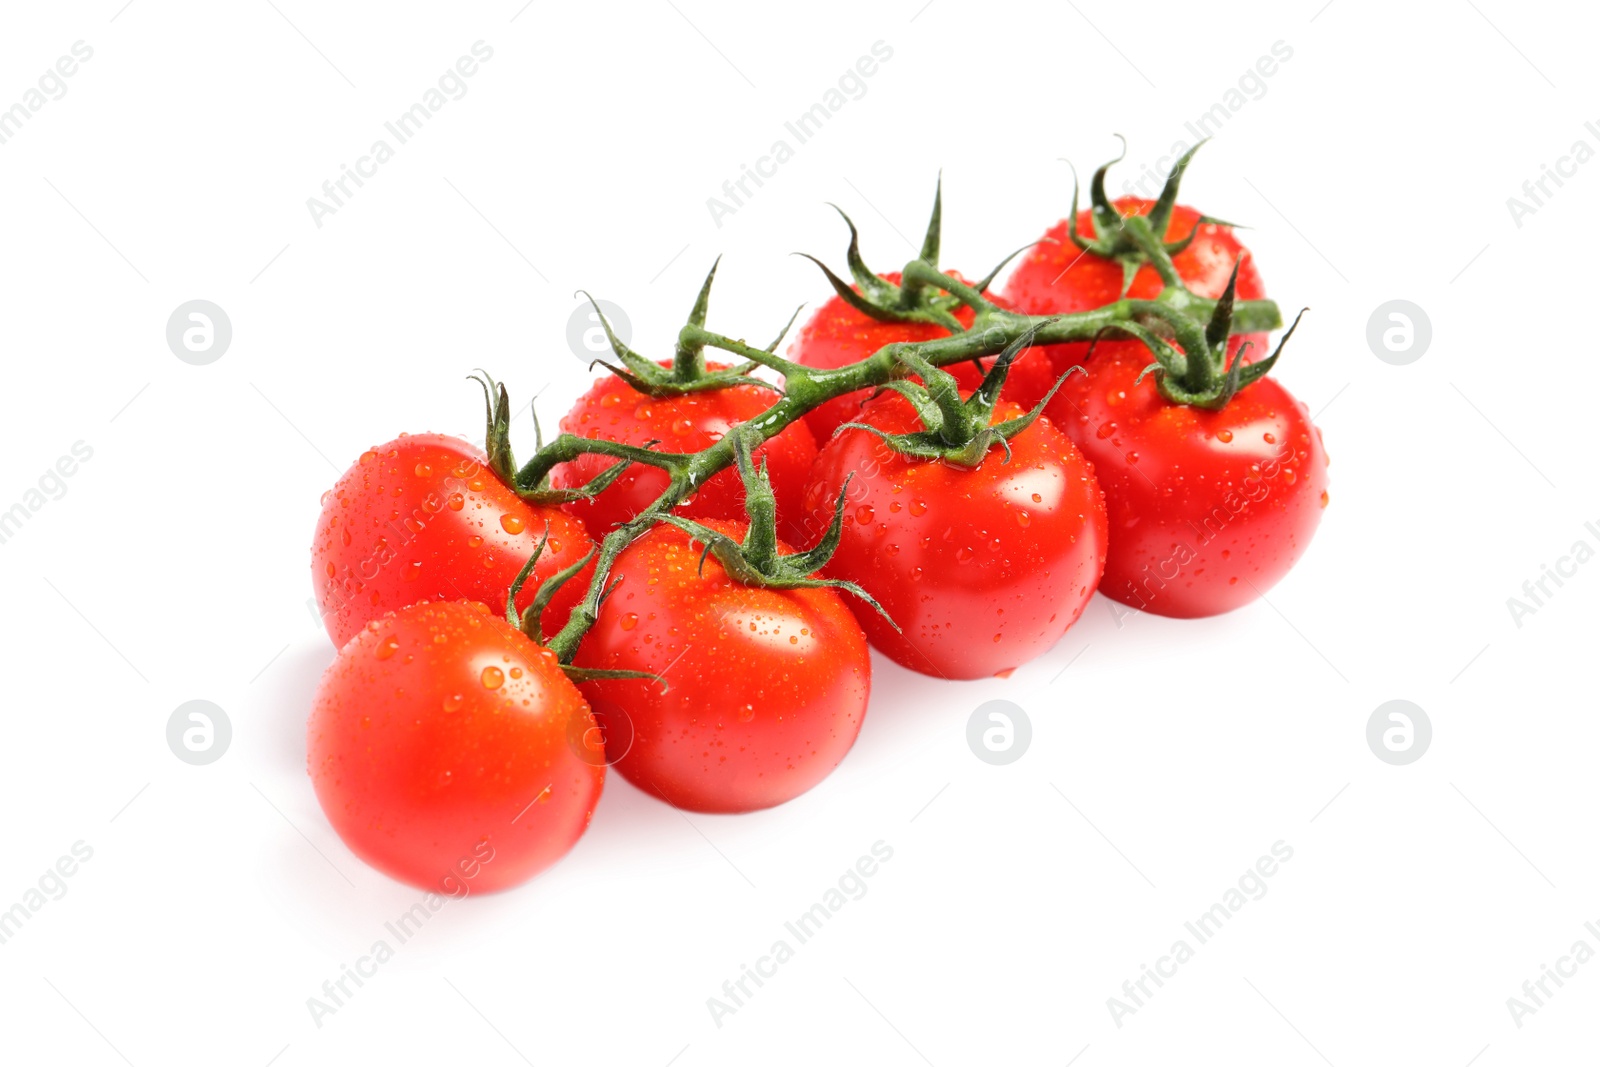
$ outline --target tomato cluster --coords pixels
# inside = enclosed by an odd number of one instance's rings
[[[1268,372],[1264,335],[1229,333],[1232,303],[1266,295],[1254,262],[1227,227],[1168,201],[1102,200],[1057,225],[1026,253],[998,295],[954,273],[869,274],[851,245],[852,286],[829,274],[837,292],[807,320],[779,369],[814,402],[774,411],[786,393],[746,374],[770,355],[727,340],[719,346],[754,358],[744,366],[706,362],[690,348],[661,364],[616,346],[626,365],[599,379],[562,420],[564,435],[518,472],[503,439],[505,395],[491,396],[488,451],[437,434],[405,435],[363,453],[325,497],[312,548],[313,578],[328,633],[340,650],[317,691],[309,725],[309,769],[320,803],[343,840],[371,865],[414,885],[437,888],[472,870],[473,890],[517,885],[559,859],[587,829],[609,767],[666,803],[697,812],[745,812],[784,803],[820,783],[845,757],[862,726],[871,686],[869,646],[908,669],[955,680],[1002,676],[1052,648],[1096,593],[1149,612],[1186,618],[1230,611],[1262,595],[1304,552],[1327,501],[1324,446],[1305,409]],[[1132,322],[1097,338],[1028,346],[1030,335],[939,367],[918,353],[985,324],[1084,312],[1159,295],[1174,282],[1217,307],[1202,353]],[[834,372],[888,352],[902,362],[872,380],[885,388],[817,389]],[[1160,273],[1111,232],[1126,221],[1171,252]],[[1219,360],[1219,392],[1173,396],[1177,377],[1194,386],[1201,356]],[[704,325],[705,291],[683,337]]]

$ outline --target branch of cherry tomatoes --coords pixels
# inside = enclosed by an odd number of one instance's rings
[[[1282,351],[1264,345],[1282,319],[1232,226],[1176,203],[1191,149],[1155,201],[1106,197],[1104,165],[1090,181],[1090,209],[1066,217],[1022,254],[1000,294],[989,287],[1015,252],[977,283],[938,266],[943,195],[937,195],[921,253],[898,272],[878,275],[864,264],[849,216],[848,282],[819,262],[835,294],[802,327],[786,358],[776,353],[794,320],[765,348],[706,329],[714,265],[668,360],[655,361],[629,348],[600,315],[615,361],[523,465],[513,459],[507,389],[481,374],[488,414],[485,450],[439,435],[405,436],[364,454],[325,498],[312,560],[328,632],[342,649],[320,688],[311,722],[310,769],[325,810],[348,845],[374,865],[415,885],[471,875],[478,890],[515,885],[563,855],[586,827],[608,765],[666,802],[695,811],[746,811],[786,802],[823,780],[853,744],[867,706],[870,645],[909,669],[954,679],[1003,675],[1053,646],[1096,592],[1148,612],[1188,618],[1229,611],[1262,595],[1303,553],[1326,505],[1326,454],[1305,409],[1270,376]]]

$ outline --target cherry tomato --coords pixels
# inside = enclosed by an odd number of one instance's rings
[[[928,341],[949,336],[948,330],[933,324],[884,322],[864,315],[835,294],[806,321],[789,353],[790,359],[809,367],[832,369],[864,360],[889,343]],[[1012,365],[1001,395],[1030,409],[1046,394],[1055,381],[1047,360],[1039,350],[1030,348],[1020,353]],[[814,408],[804,417],[819,446],[824,446],[841,424],[858,419],[862,403],[872,395],[872,390],[861,390],[832,399]],[[975,390],[983,378],[978,369],[969,362],[944,368],[953,374],[964,391]],[[970,327],[975,317],[971,308],[963,306],[955,310],[955,317],[964,327]],[[899,284],[902,276],[898,272],[882,275],[888,282]],[[1008,308],[1005,301],[989,293],[991,301]],[[993,365],[990,357],[984,366]]]
[[[581,667],[644,671],[663,676],[670,687],[664,694],[657,682],[634,679],[590,681],[581,685],[606,733],[606,751],[616,770],[636,785],[678,807],[703,812],[744,812],[784,803],[815,786],[844,758],[861,728],[870,686],[870,664],[864,635],[839,595],[826,587],[782,590],[747,586],[730,578],[714,555],[701,560],[705,549],[681,530],[662,523],[628,547],[619,557],[610,575],[620,581],[573,659]],[[742,523],[707,521],[706,526],[739,539],[747,528]]]
[[[1060,220],[1023,257],[1004,285],[1004,296],[1021,312],[1031,314],[1068,314],[1094,309],[1119,300],[1124,276],[1122,264],[1079,249],[1069,237],[1067,220]],[[1236,259],[1240,263],[1236,300],[1265,299],[1265,288],[1251,253],[1237,240],[1231,227],[1205,222],[1186,249],[1171,257],[1181,279],[1198,296],[1214,300],[1223,294]],[[1083,361],[1090,344],[1086,342],[1044,347],[1057,375]],[[1200,216],[1196,210],[1176,204],[1170,218],[1165,240],[1171,243],[1193,233]],[[1127,295],[1134,299],[1153,299],[1163,290],[1162,282],[1154,269],[1146,264],[1137,273]],[[1249,363],[1268,354],[1266,334],[1247,334],[1229,338],[1229,362],[1245,341],[1252,342],[1244,360]],[[1095,353],[1148,352],[1139,341],[1110,334],[1099,342]],[[1123,216],[1147,215],[1155,202],[1144,198],[1122,196],[1112,203]],[[1078,216],[1079,234],[1093,237],[1096,232],[1090,209],[1083,209]]]
[[[441,434],[405,435],[363,453],[324,497],[312,549],[313,579],[324,623],[335,645],[340,647],[370,619],[422,600],[475,599],[503,611],[508,588],[548,527],[550,537],[531,578],[519,597],[519,607],[527,608],[544,578],[578,561],[594,546],[581,521],[556,508],[534,506],[521,499],[492,473],[482,452],[462,440]],[[584,573],[561,588],[540,618],[546,634],[559,630],[584,592]]]
[[[825,530],[842,485],[852,472],[840,547],[825,570],[828,575],[856,582],[875,598],[902,630],[898,633],[864,602],[849,603],[874,647],[909,669],[949,678],[969,679],[1006,673],[1050,648],[1080,615],[1100,579],[1106,552],[1106,511],[1092,467],[1070,440],[1042,418],[1013,438],[1009,463],[1002,448],[992,448],[976,468],[903,456],[866,430],[846,430],[822,449],[805,494],[812,527]],[[889,433],[916,432],[923,427],[904,397],[887,393],[864,406],[860,420]],[[1024,409],[1001,400],[991,422],[1017,417]]]
[[[1166,616],[1195,617],[1220,614],[1252,601],[1279,581],[1306,549],[1327,503],[1327,460],[1321,437],[1304,407],[1270,376],[1241,389],[1220,412],[1172,404],[1159,395],[1154,374],[1134,384],[1152,358],[1143,347],[1131,352],[1097,352],[1085,374],[1071,375],[1047,407],[1046,415],[1072,438],[1093,462],[1105,493],[1110,523],[1110,543],[1101,593],[1123,603]]]
[[[779,394],[759,386],[738,386],[659,399],[642,395],[621,379],[608,374],[598,380],[561,421],[561,430],[583,437],[642,446],[653,440],[661,452],[693,453],[712,446],[734,426],[761,414],[779,398]],[[637,463],[597,497],[565,505],[572,514],[582,517],[598,537],[645,510],[669,486],[666,472]],[[799,512],[800,492],[816,452],[816,443],[805,425],[796,421],[754,453],[757,464],[765,459],[777,499],[780,522]],[[744,519],[744,490],[736,470],[728,469],[711,478],[677,509],[679,514],[698,519]],[[550,483],[557,488],[576,488],[597,477],[618,462],[615,458],[591,454],[554,468]],[[727,366],[712,363],[707,368],[720,371]]]
[[[405,883],[447,893],[494,891],[522,883],[560,859],[586,830],[603,787],[604,760],[581,747],[595,727],[589,708],[549,651],[533,643],[485,605],[471,600],[417,604],[371,621],[341,650],[319,683],[308,727],[308,766],[320,804],[343,841],[368,864]]]

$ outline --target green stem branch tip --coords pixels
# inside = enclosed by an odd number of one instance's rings
[[[700,453],[674,453],[563,434],[539,448],[519,470],[512,466],[506,392],[483,373],[493,466],[525,499],[555,505],[603,492],[631,463],[646,463],[668,474],[668,486],[644,511],[604,536],[591,556],[547,580],[534,607],[517,616],[513,599],[534,567],[531,559],[512,588],[507,617],[536,639],[547,586],[570,580],[593,559],[596,567],[585,595],[564,627],[545,642],[567,665],[611,590],[610,569],[627,546],[662,521],[685,530],[741,582],[787,588],[816,585],[838,588],[876,603],[851,584],[812,577],[838,545],[844,499],[841,493],[832,525],[815,549],[781,557],[776,550],[776,511],[764,466],[751,458],[759,447],[822,403],[861,390],[890,388],[909,399],[927,428],[919,434],[887,435],[895,448],[948,461],[976,464],[995,446],[1010,454],[1005,440],[1036,420],[1044,403],[1020,417],[990,427],[989,417],[1011,363],[1026,346],[1095,341],[1108,333],[1134,337],[1151,349],[1160,392],[1170,402],[1215,409],[1272,368],[1293,326],[1270,357],[1252,364],[1225,360],[1229,336],[1275,330],[1284,324],[1275,302],[1236,299],[1237,272],[1218,301],[1199,297],[1184,286],[1173,262],[1208,216],[1177,242],[1164,241],[1182,177],[1198,145],[1179,159],[1148,216],[1121,216],[1105,195],[1105,165],[1090,184],[1095,237],[1078,233],[1076,179],[1068,233],[1081,249],[1122,263],[1127,283],[1147,264],[1165,284],[1155,299],[1120,299],[1092,310],[1057,316],[1026,315],[1001,309],[983,294],[1005,261],[974,287],[938,269],[943,188],[937,194],[920,256],[904,266],[898,286],[874,274],[861,259],[856,226],[840,211],[851,233],[846,259],[853,287],[812,256],[839,297],[861,313],[884,321],[936,323],[949,334],[929,341],[891,343],[856,363],[829,369],[807,367],[774,354],[799,311],[765,349],[705,328],[715,263],[707,276],[667,365],[646,358],[624,344],[600,315],[618,365],[598,361],[639,391],[656,398],[747,384],[772,389],[780,395],[770,407]],[[744,480],[751,527],[742,543],[673,513],[705,480],[736,465]],[[613,457],[618,461],[582,488],[559,490],[548,485],[553,468],[587,454]],[[962,399],[943,367],[999,355],[972,398]],[[704,352],[708,347],[744,361],[728,370],[709,370]],[[760,367],[783,374],[783,388],[751,375]],[[963,326],[954,315],[963,305],[975,312],[972,326]]]

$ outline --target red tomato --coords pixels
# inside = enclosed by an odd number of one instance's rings
[[[1004,294],[1017,310],[1029,314],[1067,314],[1095,309],[1120,299],[1124,272],[1121,264],[1078,248],[1069,237],[1067,220],[1060,220],[1023,257],[1004,285]],[[1265,288],[1252,255],[1236,240],[1231,227],[1206,222],[1186,249],[1172,257],[1181,280],[1197,295],[1214,301],[1223,295],[1236,259],[1240,262],[1236,294],[1238,300],[1265,299]],[[1056,375],[1084,361],[1089,343],[1045,346]],[[1190,235],[1198,222],[1199,212],[1176,204],[1170,218],[1165,240],[1169,243]],[[1162,282],[1154,269],[1146,264],[1137,273],[1127,296],[1136,299],[1153,299],[1163,290]],[[1244,359],[1249,363],[1268,354],[1267,334],[1247,334],[1229,338],[1229,362],[1245,340],[1252,344]],[[1108,333],[1096,349],[1096,353],[1148,352],[1139,341]],[[1121,215],[1147,215],[1155,202],[1143,198],[1121,197],[1112,202]],[[1078,213],[1079,235],[1093,237],[1096,231],[1089,208]],[[1155,361],[1153,355],[1145,360],[1146,366]]]
[[[704,547],[676,528],[662,523],[627,548],[610,573],[623,582],[607,600],[573,660],[581,667],[644,671],[663,676],[671,688],[664,694],[658,682],[634,679],[590,681],[581,685],[606,733],[606,749],[617,771],[636,785],[678,807],[704,812],[743,812],[781,804],[810,789],[829,774],[850,749],[862,725],[870,684],[870,664],[864,635],[838,593],[825,588],[779,590],[742,585],[728,576],[714,555],[702,561]],[[744,536],[745,523],[709,521],[705,525],[739,539]]]
[[[308,727],[308,766],[320,804],[343,841],[364,861],[402,882],[451,895],[503,889],[526,881],[562,857],[586,830],[603,787],[604,760],[580,747],[595,725],[586,702],[562,672],[553,653],[532,642],[486,606],[470,600],[412,605],[373,621],[341,649],[319,684]]]
[[[825,569],[829,576],[854,581],[875,598],[902,629],[899,634],[866,604],[852,597],[850,605],[874,646],[907,668],[948,678],[970,679],[1006,673],[1050,648],[1079,616],[1100,579],[1106,548],[1106,511],[1092,467],[1065,436],[1042,418],[1012,439],[1010,462],[999,447],[990,450],[977,468],[902,456],[868,431],[845,431],[822,449],[805,494],[812,528],[826,529],[841,487],[852,472],[840,547]],[[888,433],[916,432],[923,428],[906,399],[889,393],[866,404],[861,420]],[[1003,401],[995,406],[992,424],[1019,416],[1024,409]]]
[[[1327,459],[1320,435],[1305,409],[1274,378],[1264,378],[1238,392],[1220,412],[1172,404],[1160,396],[1154,374],[1133,384],[1151,360],[1146,349],[1131,352],[1097,352],[1085,375],[1072,375],[1052,400],[1046,413],[1092,460],[1105,493],[1110,523],[1110,544],[1101,592],[1116,600],[1163,616],[1196,617],[1224,613],[1254,600],[1283,577],[1307,547],[1327,502]]]
[[[312,575],[325,625],[335,645],[340,647],[370,619],[422,600],[475,599],[503,612],[508,588],[548,527],[550,539],[518,601],[520,609],[530,605],[542,579],[580,560],[595,545],[580,521],[555,508],[530,505],[494,476],[482,452],[458,438],[434,434],[406,435],[365,452],[324,497],[312,549]],[[585,571],[561,588],[540,619],[546,634],[559,630],[586,589]]]
[[[862,361],[889,343],[929,341],[949,336],[948,330],[934,324],[882,322],[860,313],[835,294],[806,321],[788,354],[791,359],[808,367],[831,369]],[[1011,368],[1001,395],[1030,409],[1048,392],[1055,379],[1040,350],[1029,348],[1020,353]],[[862,403],[872,394],[872,390],[861,390],[828,400],[804,416],[819,446],[825,445],[842,423],[858,420]],[[955,376],[963,391],[969,392],[981,385],[982,375],[970,362],[944,368]],[[954,315],[963,326],[970,327],[975,317],[971,307],[961,306]],[[899,285],[902,276],[898,272],[882,275],[887,281]],[[990,293],[990,299],[1003,308],[1010,305]],[[993,358],[985,360],[985,367],[992,365]]]
[[[659,399],[644,396],[618,377],[608,374],[599,379],[560,422],[562,431],[587,438],[642,446],[655,439],[659,452],[695,453],[716,444],[731,427],[761,414],[780,397],[777,393],[759,386],[738,386]],[[597,497],[565,506],[600,536],[645,510],[668,487],[668,475],[659,469],[637,463]],[[756,463],[766,460],[782,520],[799,513],[800,492],[817,449],[809,430],[797,421],[755,452]],[[730,469],[716,474],[676,511],[695,520],[744,518],[744,490],[737,471]],[[618,460],[608,456],[586,455],[552,470],[551,486],[576,489],[611,468]],[[720,371],[727,366],[712,363],[707,368]]]

